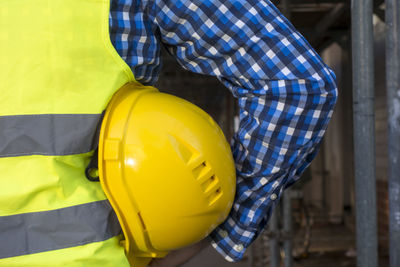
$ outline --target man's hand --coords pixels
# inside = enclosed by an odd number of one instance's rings
[[[170,252],[166,257],[153,259],[148,266],[149,267],[174,267],[179,266],[185,263],[198,253],[208,245],[210,244],[209,240],[207,238],[193,245],[183,248],[182,249]]]

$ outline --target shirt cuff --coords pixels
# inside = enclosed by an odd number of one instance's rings
[[[257,230],[246,227],[241,227],[237,222],[236,224],[230,216],[225,222],[220,225],[211,233],[209,237],[212,245],[227,261],[232,262],[238,261],[242,259],[245,251],[254,239],[256,235]]]

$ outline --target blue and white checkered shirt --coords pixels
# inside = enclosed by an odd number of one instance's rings
[[[214,248],[230,261],[236,261],[241,259],[245,250],[262,230],[270,217],[272,208],[284,189],[298,179],[301,174],[315,156],[331,115],[337,96],[337,90],[333,73],[285,17],[267,0],[111,0],[110,31],[111,39],[117,51],[131,68],[137,80],[144,84],[155,84],[160,71],[160,45],[165,45],[183,67],[190,71],[216,76],[238,99],[240,110],[240,125],[233,141],[233,151],[237,169],[237,191],[234,205],[227,220],[218,227],[210,236]]]

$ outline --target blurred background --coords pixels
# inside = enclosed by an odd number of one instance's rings
[[[269,225],[248,250],[244,260],[238,263],[228,263],[210,247],[184,265],[185,267],[206,266],[238,266],[242,267],[281,266],[290,267],[313,266],[389,266],[389,251],[396,255],[400,247],[389,247],[389,199],[397,197],[396,205],[398,205],[398,195],[388,196],[388,180],[390,180],[388,150],[388,110],[386,78],[386,64],[385,53],[386,49],[385,38],[389,34],[385,22],[385,1],[378,1],[318,0],[272,0],[312,45],[325,61],[336,72],[339,91],[339,98],[321,149],[317,157],[298,183],[286,192]],[[163,51],[163,68],[157,87],[161,90],[184,98],[196,104],[208,112],[219,124],[229,140],[237,126],[237,108],[236,101],[228,90],[214,78],[194,74],[183,70],[167,52]],[[372,130],[367,133],[359,127],[360,123],[369,125]],[[400,266],[395,256],[391,261],[390,267]],[[393,48],[398,50],[398,33]],[[365,110],[364,99],[370,104]],[[393,12],[398,19],[399,9]],[[399,32],[398,20],[395,31]],[[393,236],[399,233],[393,232]]]

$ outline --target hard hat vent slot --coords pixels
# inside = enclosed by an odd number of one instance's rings
[[[194,177],[200,185],[203,192],[208,200],[210,206],[216,202],[223,194],[218,178],[215,174],[213,169],[210,164],[206,161],[201,161],[201,163],[194,167],[192,171]]]
[[[204,161],[197,165],[199,166],[193,168],[192,172],[196,180],[204,180],[201,178],[207,177],[207,179],[210,175],[209,174],[212,170],[210,166]]]
[[[221,187],[218,187],[209,197],[209,204],[210,206],[214,204],[223,194]]]
[[[219,182],[218,178],[214,175],[212,175],[209,179],[205,180],[202,184],[203,190],[203,192],[207,194],[211,192],[209,191],[212,191],[218,186]]]

